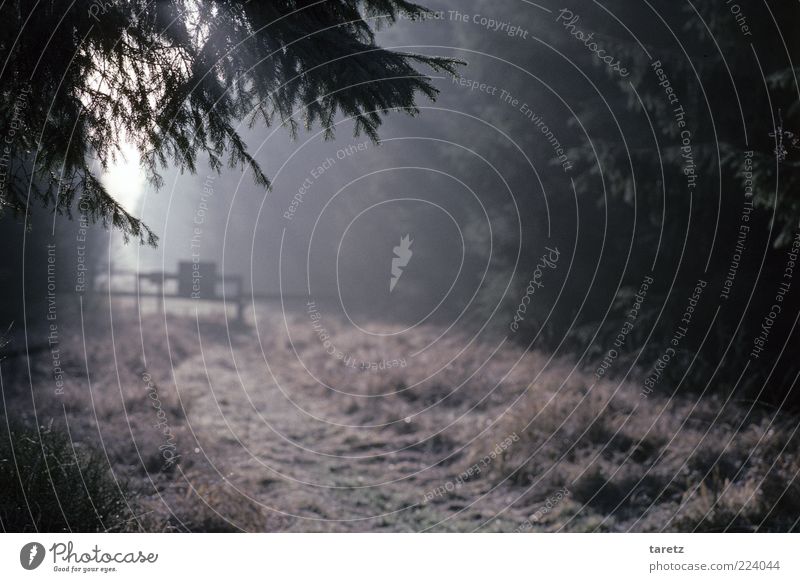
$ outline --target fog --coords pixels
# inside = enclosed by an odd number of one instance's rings
[[[195,163],[167,162],[156,188],[124,133],[115,136],[125,157],[95,171],[109,192],[159,237],[154,247],[124,233],[106,216],[92,223],[78,197],[55,213],[51,201],[28,197],[27,213],[3,214],[3,343],[0,354],[7,415],[105,451],[103,466],[135,483],[136,531],[797,531],[800,506],[796,327],[800,305],[797,283],[800,96],[794,67],[800,46],[788,29],[800,8],[756,2],[666,4],[577,1],[567,8],[545,2],[436,1],[427,16],[393,22],[368,12],[379,48],[459,60],[457,76],[418,66],[439,92],[433,100],[416,94],[416,108],[383,110],[376,136],[365,135],[347,111],[336,110],[330,131],[306,120],[311,103],[297,103],[293,119],[241,117],[235,128],[271,184],[261,187],[248,167],[199,155]],[[383,87],[394,72],[369,61],[345,73]],[[365,92],[375,103],[388,103],[386,94]],[[297,65],[300,80],[314,76]],[[8,442],[33,442],[10,434]]]
[[[468,63],[461,78],[437,77],[438,102],[422,102],[416,117],[399,112],[386,115],[379,142],[355,135],[352,119],[337,119],[334,138],[327,140],[320,130],[302,131],[292,140],[285,126],[242,128],[251,151],[273,183],[269,191],[256,186],[248,173],[226,167],[218,176],[200,165],[197,175],[166,170],[163,188],[156,190],[144,183],[131,206],[161,238],[157,249],[122,244],[116,234],[109,259],[113,269],[176,271],[178,261],[213,261],[223,273],[243,276],[256,294],[340,298],[339,311],[359,314],[363,321],[378,319],[420,322],[429,317],[447,318],[498,303],[510,287],[519,258],[550,240],[555,221],[559,229],[557,244],[568,254],[575,235],[563,229],[566,222],[574,232],[574,208],[560,219],[552,216],[548,198],[572,198],[568,172],[545,136],[533,136],[539,117],[563,131],[559,136],[564,149],[575,145],[565,126],[565,105],[550,85],[559,77],[557,69],[538,82],[524,69],[553,51],[534,39],[536,19],[525,31],[529,44],[514,63],[503,51],[524,38],[486,29],[486,23],[463,21],[443,8],[424,22],[403,21],[379,32],[378,41],[388,48],[456,57]],[[407,234],[412,240],[413,256],[395,289],[389,288],[393,250]],[[505,19],[519,19],[529,7],[507,6]],[[481,3],[463,8],[479,15]]]

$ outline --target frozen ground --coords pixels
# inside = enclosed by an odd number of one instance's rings
[[[642,399],[636,382],[598,382],[569,362],[522,350],[507,343],[474,341],[431,326],[396,335],[367,336],[323,315],[317,318],[302,308],[285,317],[279,309],[262,307],[248,326],[231,326],[213,309],[195,318],[191,305],[172,305],[166,318],[152,306],[137,310],[122,302],[114,307],[113,334],[105,308],[87,314],[84,340],[77,325],[61,337],[61,361],[65,374],[64,394],[56,394],[51,374],[51,353],[40,353],[32,364],[32,391],[25,366],[6,364],[4,374],[6,405],[12,414],[68,428],[73,441],[101,448],[116,477],[133,486],[138,517],[131,529],[215,531],[605,531],[796,529],[800,510],[797,421],[738,402],[698,394],[669,399],[669,387]]]

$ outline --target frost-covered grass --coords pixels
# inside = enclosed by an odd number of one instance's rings
[[[81,447],[99,452],[94,466],[130,484],[137,516],[130,528],[163,531],[518,531],[710,531],[797,530],[800,505],[797,417],[706,394],[668,398],[667,386],[643,399],[635,382],[595,381],[566,358],[554,359],[507,344],[450,333],[432,325],[394,336],[366,336],[333,319],[324,319],[325,333],[343,357],[331,356],[307,313],[300,311],[284,319],[278,311],[260,310],[257,327],[229,328],[218,314],[205,313],[199,322],[185,314],[129,316],[115,314],[114,332],[98,318],[84,342],[79,333],[62,337],[66,383],[63,395],[54,396],[47,353],[33,365],[32,391],[15,376],[13,389],[4,373],[9,416],[32,425],[31,393],[40,423],[51,419]],[[363,362],[405,361],[387,369],[362,369]]]

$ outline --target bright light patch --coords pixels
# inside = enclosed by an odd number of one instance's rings
[[[129,212],[133,213],[139,203],[144,190],[146,179],[145,172],[141,169],[139,156],[135,146],[123,141],[120,148],[121,152],[117,154],[116,160],[110,164],[107,170],[102,176],[101,180],[111,196],[116,200]]]

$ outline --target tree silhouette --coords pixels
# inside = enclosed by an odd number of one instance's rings
[[[635,168],[639,203],[645,203],[643,215],[657,228],[662,220],[661,164],[679,178],[665,185],[667,196],[674,200],[687,193],[687,151],[681,137],[682,129],[691,132],[693,171],[699,181],[710,176],[714,181],[696,188],[695,205],[705,220],[715,223],[719,212],[718,189],[724,197],[737,200],[745,187],[752,188],[753,204],[773,215],[773,245],[783,247],[791,243],[800,213],[800,199],[796,194],[800,181],[800,146],[797,68],[792,65],[800,53],[800,47],[794,38],[783,38],[777,25],[796,21],[800,13],[797,3],[780,3],[765,10],[761,1],[741,0],[736,7],[749,15],[747,37],[743,33],[730,10],[722,10],[714,3],[660,5],[657,13],[673,30],[682,33],[680,45],[668,34],[659,42],[649,38],[643,42],[651,54],[645,53],[639,43],[630,39],[605,42],[631,65],[632,76],[617,81],[626,97],[623,107],[640,114],[643,105],[649,112],[663,148],[658,157],[649,143],[651,131],[642,131],[625,147],[609,123],[606,134],[615,138],[600,140],[596,153],[586,146],[574,153],[596,169],[603,167],[611,195],[629,198],[633,190],[632,162]],[[603,114],[598,108],[585,107],[585,120],[592,121]],[[665,95],[666,82],[680,99],[672,103]],[[677,125],[675,107],[682,107],[685,127]],[[645,9],[641,18],[657,22],[656,11]],[[752,169],[745,174],[743,160],[749,150]],[[609,4],[622,13],[629,5],[623,1]],[[732,204],[734,222],[741,212],[740,204]],[[654,61],[660,63],[666,75],[659,79]],[[642,103],[630,92],[630,83],[635,86]],[[677,241],[684,236],[679,227],[674,235]],[[682,213],[684,209],[675,204],[676,212]],[[603,62],[593,62],[602,71]]]
[[[640,352],[629,350],[631,360],[653,362],[664,347],[649,337],[671,337],[700,276],[722,293],[707,295],[703,313],[710,325],[715,300],[721,306],[713,321],[713,332],[693,345],[682,343],[664,380],[681,387],[715,385],[721,392],[735,386],[737,396],[778,405],[800,405],[793,381],[800,369],[797,359],[780,357],[796,351],[798,339],[791,328],[792,318],[787,315],[771,330],[773,341],[759,358],[749,356],[763,324],[762,306],[770,306],[782,281],[800,216],[800,112],[797,81],[800,44],[787,31],[800,15],[798,3],[765,4],[755,0],[739,0],[733,9],[713,2],[631,6],[621,0],[614,0],[604,6],[634,22],[655,22],[647,38],[603,37],[609,52],[629,64],[631,75],[623,80],[612,75],[602,61],[594,60],[596,71],[609,77],[604,86],[626,136],[623,142],[616,120],[588,100],[580,119],[597,138],[570,153],[579,160],[575,183],[578,191],[611,209],[609,226],[616,236],[606,236],[604,222],[582,230],[605,248],[627,272],[644,275],[650,272],[665,286],[651,288],[637,327],[628,337],[629,345],[647,346]],[[574,347],[585,345],[599,320],[608,321],[601,345],[609,345],[625,320],[630,300],[642,281],[633,276],[608,313],[581,320]],[[781,303],[784,314],[798,312],[800,297],[793,295]],[[612,217],[623,215],[623,206],[636,211],[627,222]],[[734,9],[748,15],[744,31]],[[630,235],[620,236],[627,223],[633,225]],[[744,377],[740,364],[748,362]],[[689,369],[691,382],[683,378]]]
[[[157,188],[161,183],[160,171],[170,164],[194,172],[200,155],[205,154],[216,172],[226,165],[249,170],[258,184],[268,186],[270,181],[250,154],[235,126],[242,121],[285,124],[293,134],[299,126],[321,125],[330,138],[336,114],[354,118],[355,130],[376,140],[382,114],[398,109],[415,115],[417,94],[433,99],[437,93],[427,77],[417,71],[416,66],[454,73],[455,60],[385,50],[375,44],[374,30],[403,16],[418,18],[426,9],[402,0],[179,0],[77,1],[67,4],[49,1],[5,1],[0,26],[0,134],[1,138],[0,209],[27,212],[29,196],[68,216],[77,196],[89,219],[119,228],[126,235],[154,245],[157,239],[147,226],[126,211],[104,187],[91,166],[106,168],[119,156],[123,139],[136,146],[149,180]]]

